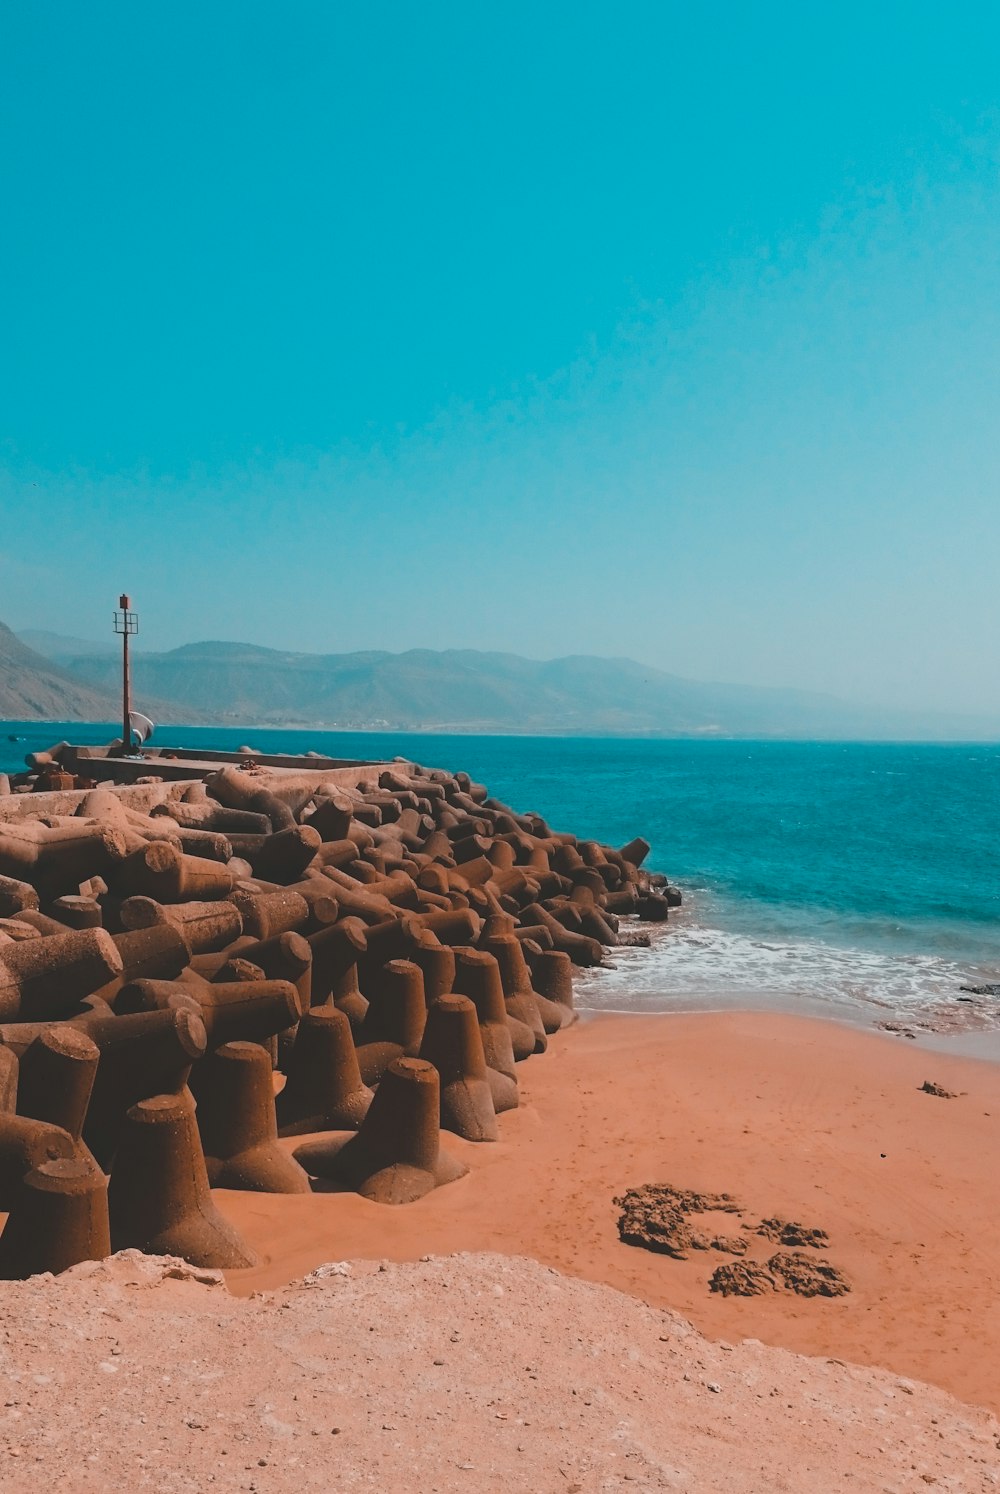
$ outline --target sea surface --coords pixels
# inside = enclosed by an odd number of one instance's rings
[[[577,1000],[595,1008],[655,1011],[774,1006],[926,1028],[1000,1028],[1000,998],[970,997],[961,987],[1000,980],[1000,746],[711,742],[342,733],[245,728],[162,728],[157,739],[178,745],[294,752],[313,750],[345,758],[411,757],[434,765],[466,770],[519,810],[537,810],[555,827],[618,844],[640,833],[653,844],[647,866],[665,873],[684,891],[684,909],[652,934],[652,949],[612,951],[613,967],[581,977]],[[0,723],[0,770],[22,768],[25,753],[63,738],[100,744],[115,734],[110,725]]]

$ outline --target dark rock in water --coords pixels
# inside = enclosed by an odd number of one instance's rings
[[[642,932],[621,930],[618,934],[618,946],[623,947],[631,947],[648,948],[651,944],[650,934]]]
[[[820,1295],[830,1297],[844,1295],[850,1291],[850,1285],[840,1271],[831,1265],[819,1262],[794,1252],[778,1252],[767,1261],[767,1270],[783,1287],[800,1295],[810,1297]]]
[[[989,996],[993,997],[1000,996],[1000,983],[988,983],[983,985],[973,986],[961,986],[959,989],[964,992],[979,996]]]
[[[953,1092],[947,1089],[933,1081],[925,1080],[920,1087],[920,1092],[926,1093],[934,1096],[949,1099],[959,1097],[958,1092]]]
[[[917,1034],[908,1027],[898,1023],[886,1021],[879,1021],[874,1024],[878,1029],[916,1041]]]
[[[776,1216],[762,1221],[755,1227],[754,1232],[762,1237],[787,1246],[800,1248],[804,1246],[819,1249],[826,1249],[830,1238],[825,1230],[815,1228],[811,1228],[794,1221],[787,1221]]]
[[[753,1260],[726,1263],[716,1268],[709,1281],[709,1289],[724,1296],[735,1295],[748,1297],[767,1294],[776,1290],[776,1283],[765,1265]]]

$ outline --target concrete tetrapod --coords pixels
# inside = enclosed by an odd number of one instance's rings
[[[334,925],[341,916],[334,889],[325,878],[318,876],[308,876],[301,881],[291,885],[286,891],[297,895],[305,900],[308,910],[307,920],[299,932],[309,934]]]
[[[348,1016],[356,1040],[362,1029],[370,1005],[360,990],[358,966],[355,962],[335,979],[329,1000]]]
[[[278,832],[294,825],[294,817],[289,807],[260,784],[255,775],[249,774],[234,766],[227,765],[205,779],[205,788],[211,799],[229,808],[246,810],[265,815],[273,831]]]
[[[240,937],[243,930],[242,917],[236,905],[228,900],[210,901],[192,901],[164,906],[151,897],[135,896],[126,899],[120,904],[119,913],[123,928],[129,931],[138,931],[164,924],[171,925],[179,932],[191,954],[204,953],[223,949]]]
[[[196,1116],[204,1153],[208,1178],[211,1186],[269,1193],[301,1193],[311,1191],[306,1173],[278,1144],[271,1066],[267,1052],[257,1043],[236,1041],[222,1045],[193,1069],[191,1087],[197,1104]]]
[[[5,932],[14,933],[16,928],[21,928],[26,934],[29,928],[34,928],[36,932],[44,936],[65,935],[68,928],[47,914],[35,909],[23,909],[13,921],[4,920]]]
[[[563,1008],[566,1014],[563,1026],[579,1019],[573,1004],[572,972],[573,966],[570,956],[559,950],[541,950],[530,958],[532,983],[537,993],[544,997],[550,1004],[557,1004]]]
[[[101,907],[96,899],[82,897],[78,895],[66,895],[54,900],[49,912],[68,929],[83,929],[103,926],[103,915]]]
[[[301,1011],[297,989],[289,981],[256,979],[229,983],[190,985],[180,982],[137,981],[123,988],[117,1000],[118,1021],[126,1014],[152,1014],[195,1005],[203,1027],[207,1046],[214,1049],[227,1042],[247,1040],[264,1043],[298,1021]]]
[[[105,1171],[110,1167],[125,1123],[126,1113],[136,1102],[168,1090],[177,1090],[185,1085],[193,1062],[203,1056],[207,1047],[207,1036],[202,1016],[190,1010],[168,1009],[91,1019],[84,1029],[102,1050],[83,1130],[83,1138]]]
[[[343,870],[355,866],[366,850],[371,849],[372,841],[370,832],[366,832],[363,841],[346,837],[324,840],[317,853],[316,859],[310,870],[310,874],[321,873],[323,868],[330,867]]]
[[[638,914],[643,920],[651,922],[659,922],[666,921],[669,916],[670,904],[667,899],[657,892],[651,891],[639,897],[636,910]]]
[[[0,1114],[0,1210],[9,1210],[20,1184],[27,1173],[49,1161],[75,1159],[77,1155],[76,1143],[69,1133],[58,1127],[30,1118],[8,1113]]]
[[[76,893],[81,883],[92,877],[108,874],[121,863],[126,853],[126,836],[115,826],[82,823],[68,834],[63,826],[57,827],[28,822],[24,824],[5,823],[0,830],[0,875],[31,884],[45,903],[65,893]]]
[[[178,828],[177,835],[181,850],[186,854],[200,857],[227,865],[234,854],[230,839],[220,833],[184,828]]]
[[[39,895],[30,883],[6,876],[0,875],[0,917],[11,917],[26,909],[39,909]]]
[[[507,1016],[498,966],[494,958],[484,952],[469,949],[456,951],[456,986],[458,993],[468,996],[476,1008],[495,1113],[499,1114],[518,1107],[519,1095],[510,1020]]]
[[[385,1072],[362,1127],[355,1137],[322,1139],[298,1147],[294,1156],[312,1176],[337,1183],[379,1203],[398,1205],[415,1201],[434,1189],[467,1174],[468,1168],[440,1148],[440,1083],[437,1068],[424,1060],[405,1057],[394,1060]]]
[[[289,889],[272,892],[255,892],[248,889],[237,888],[230,898],[240,912],[245,933],[261,941],[270,939],[285,933],[299,930],[308,922],[310,915],[309,905],[301,895]]]
[[[114,942],[122,958],[123,968],[121,976],[98,992],[113,1005],[115,996],[122,986],[130,981],[147,978],[173,979],[181,973],[190,961],[191,954],[180,931],[169,922],[114,935]]]
[[[468,949],[457,951],[455,986],[456,992],[469,996],[476,1006],[481,1023],[485,1020],[506,1023],[515,1062],[521,1062],[536,1052],[537,1037],[534,1029],[512,1014],[507,1007],[498,963],[494,955],[486,951]]]
[[[246,941],[241,950],[242,957],[258,964],[268,979],[288,980],[296,987],[300,1015],[312,1006],[312,969],[313,959],[311,947],[302,935],[294,932],[287,932],[265,941],[256,943]],[[278,1056],[276,1066],[284,1071],[297,1026],[297,1020],[276,1035],[277,1051]]]
[[[198,995],[210,1048],[216,1048],[227,1042],[249,1040],[271,1045],[271,1039],[297,1023],[302,1013],[298,990],[291,982],[282,980],[254,980],[228,983],[214,983]]]
[[[558,908],[554,909],[554,916],[567,927],[576,927],[581,934],[596,940],[606,947],[616,947],[619,943],[616,918],[613,927],[609,917],[595,904],[585,902],[580,898],[572,898],[568,904],[564,906],[568,917],[564,918],[562,913]],[[575,924],[573,916],[575,911]]]
[[[573,963],[566,955],[511,935],[497,939],[497,947],[493,948],[492,941],[481,946],[489,949],[497,956],[506,993],[509,979],[512,991],[530,993],[539,1012],[546,1034],[552,1034],[573,1021],[571,975],[567,973],[566,980],[569,985],[569,1003],[553,1000],[535,982],[533,960],[545,952],[558,955],[561,968],[571,973]]]
[[[323,1130],[356,1130],[362,1123],[372,1102],[372,1091],[363,1083],[348,1016],[332,1004],[316,1007],[302,1016],[287,1062],[287,1081],[275,1100],[279,1134],[288,1136]]]
[[[329,997],[338,978],[354,964],[367,948],[366,926],[359,918],[346,917],[337,924],[307,937],[312,953],[312,998],[318,1004]]]
[[[618,854],[624,861],[636,868],[640,867],[650,852],[651,848],[650,843],[641,837],[636,837],[621,848]]]
[[[40,937],[40,931],[24,921],[24,915],[20,914],[15,918],[0,918],[0,943],[11,943]]]
[[[480,947],[497,958],[508,1014],[530,1026],[535,1035],[535,1052],[544,1052],[547,1046],[546,1033],[558,1030],[562,1023],[561,1008],[543,1014],[541,1002],[531,987],[530,975],[520,941],[512,934],[503,934],[481,943]]]
[[[227,809],[214,802],[196,804],[174,801],[168,801],[153,807],[151,817],[168,816],[183,828],[206,831],[223,832],[231,831],[250,834],[270,834],[272,826],[269,818],[265,815],[238,809]]]
[[[6,944],[0,947],[0,1022],[20,1017],[24,1021],[57,1018],[69,1014],[81,1000],[120,975],[123,969],[122,958],[110,934],[103,929],[95,928]]]
[[[233,889],[233,876],[226,866],[202,858],[185,855],[169,840],[156,840],[133,852],[123,860],[115,872],[114,883],[121,896],[148,896],[161,904],[171,904],[193,900],[212,900],[228,898]]]
[[[9,1218],[0,1238],[0,1278],[8,1280],[24,1279],[47,1271],[56,1275],[85,1260],[100,1260],[111,1254],[108,1201],[108,1179],[93,1163],[78,1157],[45,1161],[26,1174],[11,1201]]]
[[[392,960],[409,959],[418,942],[422,932],[415,918],[409,912],[402,917],[395,911],[390,917],[366,927],[366,951],[358,957],[359,971],[364,988],[367,974]]]
[[[357,1056],[362,1077],[367,1084],[377,1084],[388,1066],[397,1056],[415,1057],[419,1051],[427,1015],[422,973],[419,966],[408,960],[391,960],[383,966],[367,971],[365,993],[369,1000],[369,1009],[358,1037]]]
[[[346,837],[351,824],[352,808],[350,800],[335,795],[318,800],[316,810],[307,822],[320,836],[324,843],[338,841]]]
[[[452,992],[455,976],[455,955],[452,947],[442,944],[433,933],[426,931],[421,936],[418,945],[411,952],[409,958],[420,967],[423,974],[425,999],[428,1006],[439,997]]]
[[[128,1111],[111,1175],[108,1197],[113,1250],[135,1247],[149,1254],[178,1256],[195,1266],[217,1269],[236,1269],[256,1265],[257,1257],[235,1229],[221,1215],[212,1202],[192,1096],[186,1088],[176,1093],[157,1095],[139,1102]]]
[[[603,947],[598,941],[572,931],[563,926],[541,903],[532,903],[522,910],[523,923],[544,925],[551,935],[554,948],[565,951],[570,957],[574,964],[586,967],[600,965],[603,959]]]
[[[233,950],[241,957],[259,966],[268,980],[286,980],[294,984],[299,994],[300,1004],[304,1011],[312,1004],[312,977],[313,955],[311,947],[303,936],[295,932],[287,932],[264,941],[241,940]]]
[[[385,1041],[398,1044],[407,1049],[407,1056],[417,1056],[427,1011],[422,971],[416,963],[407,959],[392,959],[382,966],[363,971],[364,989],[370,1004],[363,1032],[367,1041]]]
[[[433,1001],[429,1006],[424,1034],[419,1056],[434,1065],[440,1077],[440,1126],[470,1141],[483,1142],[499,1140],[499,1134],[476,1009],[472,1001],[462,995],[446,994]]]
[[[268,881],[286,886],[300,879],[321,846],[320,835],[308,825],[294,825],[266,837],[260,847],[249,856],[256,877]]]
[[[99,1047],[85,1032],[70,1024],[60,1022],[38,1035],[21,1056],[18,1073],[17,1113],[61,1127],[79,1143],[93,1088],[100,1055]]]

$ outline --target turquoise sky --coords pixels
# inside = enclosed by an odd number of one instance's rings
[[[691,677],[805,686],[898,705],[1000,709],[1000,451],[1000,10],[993,4],[559,4],[113,3],[46,0],[0,11],[0,620],[102,637],[122,586],[134,594],[148,648],[214,637],[320,650],[464,646],[525,652],[626,654]]]

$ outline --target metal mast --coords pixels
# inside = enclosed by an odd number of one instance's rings
[[[124,753],[130,753],[132,746],[132,733],[130,721],[131,711],[131,692],[129,646],[129,637],[138,633],[138,618],[136,612],[129,610],[131,605],[129,596],[123,593],[119,599],[119,610],[114,613],[114,630],[123,638],[123,714],[122,745]]]

